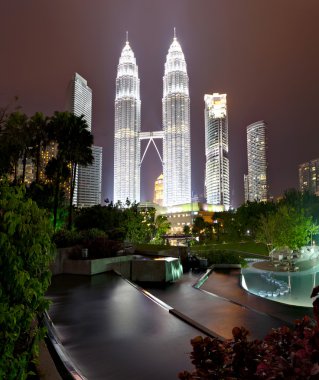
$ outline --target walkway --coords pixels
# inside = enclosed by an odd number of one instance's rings
[[[308,308],[301,308],[285,305],[255,296],[246,292],[239,284],[239,280],[240,270],[235,271],[217,272],[213,272],[200,289],[196,289],[192,286],[198,279],[200,275],[191,272],[183,276],[183,280],[178,282],[172,286],[167,286],[160,289],[153,287],[148,287],[148,291],[163,301],[204,326],[219,336],[230,339],[233,326],[243,326],[250,331],[249,339],[262,339],[272,328],[276,328],[290,323],[306,314],[312,314],[312,310]]]
[[[49,313],[62,343],[77,369],[89,380],[110,380],[114,379],[149,380],[176,379],[179,371],[192,368],[188,354],[191,350],[190,339],[199,334],[197,330],[172,315],[166,310],[148,298],[120,277],[112,273],[107,273],[91,277],[64,275],[54,277],[48,295],[53,302],[50,308]]]
[[[168,312],[168,310],[155,303],[122,278],[112,273],[107,273],[91,277],[68,275],[54,276],[48,295],[53,302],[49,312],[61,341],[75,365],[88,380],[130,379],[134,380],[159,379],[176,379],[179,371],[192,368],[188,355],[191,350],[190,339],[202,333]],[[263,338],[271,328],[283,325],[283,320],[288,323],[307,314],[311,313],[311,309],[297,308],[277,303],[249,294],[239,286],[239,271],[232,271],[228,273],[214,272],[199,290],[192,286],[199,279],[200,274],[189,273],[184,275],[182,281],[159,288],[148,287],[148,291],[189,318],[199,323],[216,334],[225,338],[231,338],[231,331],[234,326],[244,326],[251,332],[250,339]]]

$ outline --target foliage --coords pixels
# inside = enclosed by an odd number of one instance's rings
[[[146,216],[142,212],[138,211],[137,204],[132,204],[130,208],[123,209],[123,217],[124,215],[123,226],[126,232],[125,240],[134,243],[145,243],[150,241],[151,237],[151,229]]]
[[[289,189],[284,192],[284,197],[280,200],[279,205],[284,205],[289,208],[293,208],[298,212],[302,210],[307,217],[312,217],[315,223],[319,223],[319,197],[315,194],[308,191],[301,192],[294,189]]]
[[[162,236],[166,234],[169,230],[171,226],[170,222],[168,220],[167,216],[163,215],[158,215],[155,221],[155,235],[154,237],[151,241],[152,244],[158,244],[160,245],[165,243],[165,239]]]
[[[55,159],[55,164],[57,167],[57,173],[61,172],[66,163],[70,171],[69,180],[69,187],[70,191],[69,198],[69,215],[68,228],[71,229],[73,208],[73,198],[75,187],[78,165],[86,166],[93,163],[93,156],[91,147],[93,143],[93,136],[88,129],[88,126],[84,118],[84,115],[78,116],[69,112],[55,112],[48,125],[48,134],[51,139],[57,143],[58,149],[57,157]],[[56,185],[56,197],[59,193],[59,181]],[[57,181],[60,179],[57,176]]]
[[[247,339],[248,331],[243,327],[236,327],[232,329],[233,339],[223,341],[219,339],[199,336],[191,340],[193,350],[190,356],[195,369],[192,373],[185,371],[179,373],[179,379],[185,380],[206,379],[298,379],[319,379],[319,301],[317,297],[313,302],[316,323],[307,316],[296,322],[294,328],[282,327],[273,330],[261,341],[257,340],[250,341]],[[311,297],[316,297],[319,292],[319,287],[315,287]]]
[[[139,210],[136,203],[129,204],[127,208],[122,208],[120,204],[113,204],[111,203],[106,206],[101,206],[99,205],[81,209],[76,214],[74,222],[76,229],[83,230],[91,228],[96,228],[107,233],[110,239],[123,241],[126,240],[135,243],[146,243],[150,241],[154,230],[154,225],[153,220],[154,214],[153,210]]]
[[[240,264],[244,266],[247,265],[245,261],[239,253],[233,251],[225,250],[211,250],[207,251],[202,251],[199,255],[208,259],[208,265],[219,264]]]
[[[239,207],[236,211],[236,222],[238,227],[239,235],[242,237],[248,235],[255,239],[257,229],[259,225],[260,219],[262,215],[267,215],[274,212],[277,208],[276,204],[272,202],[259,202],[256,201],[252,202],[248,202]]]
[[[36,324],[36,318],[41,315],[48,306],[48,301],[43,297],[50,282],[51,274],[48,267],[53,258],[53,247],[51,241],[51,226],[45,212],[39,209],[33,201],[25,198],[25,192],[23,187],[10,187],[5,183],[0,183],[0,326],[0,379],[26,379],[30,362],[37,354],[38,342],[43,336],[43,330]]]
[[[250,255],[248,254],[268,255],[268,253],[266,245],[262,243],[256,243],[255,241],[247,241],[227,243],[220,243],[218,244],[214,243],[210,244],[206,243],[205,245],[197,245],[192,247],[192,251],[196,253],[197,251],[214,250],[224,250],[238,252],[241,254],[245,254]]]
[[[214,221],[214,225],[216,234],[216,240],[220,242],[221,233],[223,236],[223,240],[226,239],[231,241],[235,241],[239,239],[240,235],[239,231],[240,229],[237,222],[236,215],[234,210],[228,210],[230,211],[215,212],[213,217]]]
[[[266,244],[270,250],[273,248],[280,248],[287,247],[290,249],[297,249],[308,243],[312,232],[316,232],[316,229],[311,217],[307,217],[302,209],[297,211],[293,208],[283,204],[280,206],[276,212],[263,217],[262,216],[257,234],[258,239]]]
[[[118,208],[112,204],[106,206],[97,205],[90,207],[78,209],[74,219],[74,223],[75,227],[79,230],[86,230],[91,228],[95,228],[109,233],[112,229],[120,226],[122,219],[122,211]]]
[[[0,145],[2,154],[1,165],[1,172],[4,173],[13,174],[14,179],[14,183],[18,183],[18,164],[20,159],[23,160],[23,170],[22,181],[24,181],[25,168],[26,160],[30,143],[30,135],[28,129],[27,116],[23,113],[19,111],[15,111],[7,116],[0,136]]]
[[[81,231],[73,230],[61,229],[55,232],[53,236],[53,240],[55,244],[58,248],[64,248],[87,243],[88,242],[100,238],[106,238],[107,236],[105,232],[95,228]]]

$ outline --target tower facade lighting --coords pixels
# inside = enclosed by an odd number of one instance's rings
[[[141,108],[140,93],[140,81],[138,75],[138,68],[134,54],[127,39],[120,57],[117,71],[115,105],[115,126],[114,149],[114,202],[121,201],[124,205],[127,198],[132,202],[140,202],[140,141],[139,137],[140,129],[140,112]]]
[[[227,107],[226,94],[215,93],[211,95],[207,93],[204,97],[205,105],[205,149],[206,159],[205,178],[206,196],[208,204],[224,206],[225,210],[230,207],[229,165],[228,150],[228,126]]]
[[[191,159],[190,136],[190,111],[189,82],[185,58],[179,42],[174,32],[174,38],[172,43],[169,48],[165,64],[163,83],[162,114],[163,120],[163,164],[164,206],[169,206],[188,203],[191,203]]]

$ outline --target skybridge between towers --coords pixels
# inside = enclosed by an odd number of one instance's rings
[[[163,166],[163,159],[157,146],[154,140],[158,139],[162,139],[163,141],[164,135],[164,131],[153,131],[151,132],[141,132],[139,133],[139,137],[140,141],[144,140],[148,140],[148,142],[145,149],[141,159],[140,164],[141,165],[147,152],[149,147],[152,142],[154,146],[161,162]]]

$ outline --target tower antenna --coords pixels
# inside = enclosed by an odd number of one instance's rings
[[[126,31],[126,43],[128,43],[128,31]]]
[[[174,26],[174,39],[176,39],[176,28]]]

